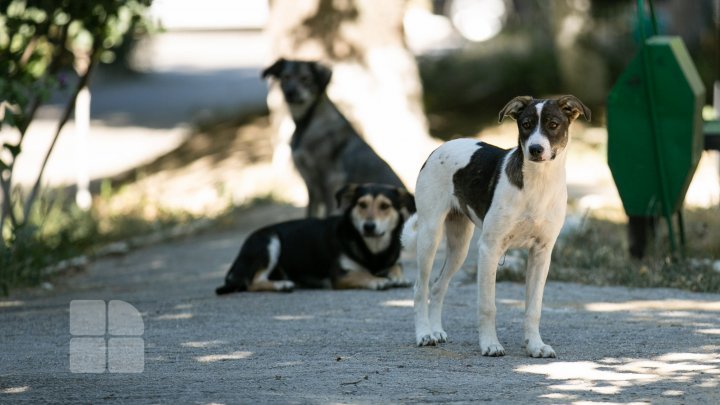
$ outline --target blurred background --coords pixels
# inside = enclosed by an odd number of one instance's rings
[[[282,205],[298,217],[306,200],[305,187],[291,164],[287,143],[294,127],[274,83],[262,82],[259,72],[280,57],[322,61],[334,69],[329,95],[374,148],[399,172],[410,188],[428,153],[445,139],[473,136],[508,148],[517,144],[515,122],[497,123],[497,113],[512,96],[574,94],[593,110],[592,123],[574,123],[568,166],[570,209],[563,241],[556,250],[555,278],[597,283],[676,286],[698,290],[720,290],[720,185],[718,152],[704,151],[686,198],[688,241],[687,261],[670,263],[661,231],[649,260],[634,263],[627,255],[626,218],[608,167],[605,106],[609,90],[637,51],[649,18],[638,18],[635,0],[410,0],[386,2],[367,0],[170,0],[100,1],[88,6],[67,0],[44,4],[14,0],[2,3],[0,31],[0,132],[3,203],[0,285],[4,289],[45,279],[46,270],[62,260],[126,250],[138,236],[160,234],[159,239],[202,228],[243,225],[258,204]],[[713,89],[720,77],[719,0],[655,0],[654,5],[660,34],[681,36],[706,87],[705,120],[717,119],[717,104],[713,110]],[[600,277],[592,270],[600,267],[614,270]],[[81,260],[62,266],[83,266]]]

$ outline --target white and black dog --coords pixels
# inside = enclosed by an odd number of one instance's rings
[[[503,356],[505,352],[497,337],[495,319],[496,315],[495,288],[497,265],[505,251],[510,248],[528,248],[529,256],[526,278],[526,306],[524,324],[525,349],[531,357],[556,357],[555,351],[541,339],[539,328],[543,291],[550,264],[552,250],[565,218],[567,195],[565,167],[569,125],[581,115],[590,120],[590,110],[574,96],[568,95],[553,99],[534,99],[528,96],[515,97],[499,113],[500,122],[508,115],[516,120],[519,132],[517,147],[507,150],[472,139],[459,139],[447,142],[432,152],[419,173],[415,195],[417,213],[405,224],[403,244],[417,250],[418,273],[414,297],[416,342],[418,346],[433,345],[447,341],[447,335],[442,326],[442,305],[451,278],[465,261],[473,231],[473,224],[480,229],[477,279],[478,293],[479,340],[482,354],[488,356]],[[429,291],[429,279],[435,254],[445,228],[447,252],[446,263]]]
[[[292,291],[296,285],[317,288],[328,284],[337,289],[361,288],[379,290],[394,287],[405,287],[410,285],[403,277],[402,268],[398,262],[401,250],[400,237],[404,222],[415,210],[413,196],[403,188],[374,184],[351,184],[342,188],[335,196],[344,213],[322,219],[311,218],[288,221],[267,226],[252,233],[246,240],[226,276],[224,285],[216,289],[217,295],[240,291]]]

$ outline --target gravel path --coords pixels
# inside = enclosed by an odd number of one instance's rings
[[[122,256],[97,260],[86,272],[58,279],[54,289],[21,291],[0,302],[0,403],[323,403],[474,403],[488,401],[503,403],[671,402],[690,403],[720,403],[720,295],[697,294],[667,289],[600,288],[563,283],[547,284],[542,325],[544,339],[556,349],[559,359],[528,359],[522,348],[523,284],[498,283],[498,334],[508,354],[503,358],[481,357],[477,341],[475,312],[476,288],[459,274],[446,301],[446,327],[451,341],[439,347],[415,348],[410,288],[387,291],[297,291],[291,294],[236,294],[220,298],[213,294],[246,234],[260,224],[299,215],[298,210],[272,205],[254,210],[245,224],[232,231],[215,232],[152,246]],[[78,299],[123,300],[137,307],[144,319],[145,371],[137,374],[73,374],[69,367],[69,302]]]

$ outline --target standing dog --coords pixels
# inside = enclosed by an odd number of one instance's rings
[[[416,244],[419,276],[416,281],[414,298],[416,342],[418,346],[433,345],[447,341],[447,335],[442,326],[442,304],[451,278],[465,260],[473,231],[473,224],[481,229],[477,275],[478,291],[479,341],[483,356],[502,356],[505,352],[496,335],[495,285],[497,264],[507,248],[529,248],[529,258],[526,279],[526,306],[524,324],[525,349],[531,357],[556,357],[555,351],[541,339],[539,328],[543,292],[554,244],[564,221],[567,199],[565,167],[569,125],[581,115],[590,120],[590,110],[575,97],[570,95],[548,100],[537,100],[527,96],[514,98],[499,112],[499,121],[508,115],[517,121],[519,134],[517,147],[507,150],[471,139],[460,139],[447,142],[432,153],[419,173],[416,190],[417,213],[406,224],[403,237],[405,246]],[[435,254],[445,228],[447,252],[446,263],[429,292],[429,279]]]
[[[397,187],[404,187],[403,183],[391,168],[360,136],[327,96],[326,90],[331,78],[331,70],[317,62],[297,61],[280,59],[262,72],[263,78],[272,77],[279,79],[280,86],[296,126],[291,141],[291,146],[293,161],[307,186],[309,201],[307,212],[307,217],[319,217],[324,208],[325,215],[329,215],[334,204],[334,193],[347,183],[372,183],[387,184]]]
[[[215,290],[217,294],[225,294],[236,291],[292,291],[296,284],[311,287],[323,286],[329,280],[335,289],[361,288],[378,290],[393,287],[410,286],[403,278],[402,268],[398,262],[401,250],[400,237],[404,221],[415,211],[414,198],[403,188],[372,184],[358,185],[351,184],[337,192],[338,205],[343,208],[344,214],[321,219],[311,218],[289,221],[271,225],[256,231],[248,237],[226,276],[224,285]]]

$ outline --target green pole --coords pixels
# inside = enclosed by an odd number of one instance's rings
[[[653,89],[651,85],[654,81],[651,67],[650,50],[646,43],[647,39],[645,31],[644,17],[645,15],[644,4],[644,0],[637,0],[638,14],[638,20],[640,24],[640,31],[642,39],[642,45],[641,52],[645,74],[645,89],[648,106],[651,132],[653,136],[654,149],[659,177],[659,186],[662,204],[662,212],[667,224],[670,241],[671,252],[674,256],[677,248],[668,193],[666,185],[667,177],[665,170],[665,163],[659,140],[657,113]],[[649,0],[654,31],[657,35],[657,29],[654,14],[654,9],[652,5],[652,0]]]
[[[654,5],[653,0],[648,0],[649,7],[651,19],[651,21],[653,29],[653,35],[659,35],[658,31],[656,18],[654,9]]]

